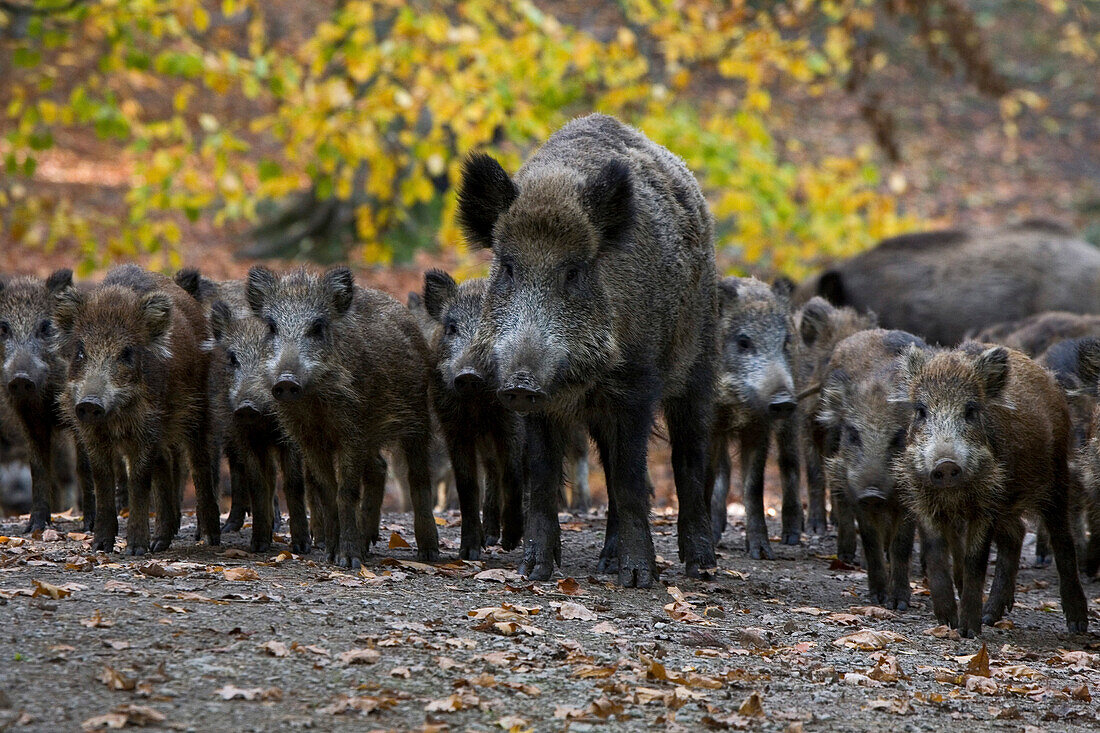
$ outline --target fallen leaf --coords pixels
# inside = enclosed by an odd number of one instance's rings
[[[827,610],[815,607],[799,607],[792,609],[792,612],[817,616],[825,615],[829,613]]]
[[[964,677],[964,686],[967,691],[974,692],[985,695],[995,695],[998,691],[998,686],[996,682],[984,676],[969,674]]]
[[[181,577],[188,574],[189,570],[185,568],[177,566],[169,566],[156,560],[152,560],[141,564],[136,568],[138,572],[151,577],[163,578],[168,577]]]
[[[41,540],[47,542],[57,542],[62,540],[61,534],[52,528],[47,528],[42,533]]]
[[[118,691],[131,691],[135,689],[137,682],[136,678],[129,677],[109,666],[104,665],[97,679],[103,683],[110,689]]]
[[[114,626],[114,621],[104,618],[101,614],[101,612],[98,608],[94,613],[92,617],[88,619],[84,619],[80,621],[81,625],[90,628],[106,628]]]
[[[109,713],[84,720],[81,726],[84,731],[96,731],[109,728],[120,729],[129,725],[140,727],[152,724],[158,724],[167,720],[166,715],[153,708],[131,704],[125,704],[116,707]]]
[[[912,707],[908,699],[898,698],[892,699],[876,699],[869,702],[863,706],[863,709],[886,712],[897,715],[907,715],[913,712]]]
[[[612,716],[618,716],[622,714],[624,710],[623,705],[606,697],[601,697],[588,705],[587,712],[601,719],[605,720]]]
[[[849,613],[831,613],[826,620],[843,625],[853,626],[862,623],[862,618],[857,615]]]
[[[513,715],[500,718],[497,722],[497,725],[510,733],[517,733],[528,729],[529,725],[526,719]]]
[[[585,594],[579,583],[573,577],[567,577],[558,580],[557,585],[559,592],[569,596]]]
[[[1068,687],[1063,688],[1063,692],[1067,693],[1072,699],[1082,701],[1089,702],[1093,701],[1087,684],[1083,683],[1075,687]]]
[[[225,700],[231,700],[238,699],[247,701],[264,700],[269,700],[278,701],[282,699],[283,695],[282,691],[278,688],[273,687],[269,688],[241,688],[228,684],[215,691],[215,694]]]
[[[986,644],[983,642],[982,646],[978,652],[967,661],[967,673],[973,675],[984,677],[990,677],[989,657]]]
[[[880,653],[875,665],[868,673],[868,677],[873,680],[886,683],[894,683],[900,680],[906,680],[910,678],[903,672],[896,658],[892,655],[884,653]]]
[[[608,678],[615,674],[617,670],[617,666],[601,666],[589,664],[582,664],[573,669],[572,676],[583,679],[602,678]]]
[[[377,650],[368,648],[362,648],[345,651],[337,655],[337,660],[341,663],[346,665],[365,664],[372,664],[376,663],[380,660],[381,655]]]
[[[260,648],[272,657],[287,657],[291,651],[285,643],[275,640],[271,640],[261,644]]]
[[[518,580],[522,577],[517,572],[502,568],[493,568],[479,572],[473,576],[474,580],[493,582],[498,582],[503,583],[514,580]]]
[[[388,672],[389,676],[407,679],[411,678],[411,671],[408,667],[401,666],[395,667]]]
[[[742,702],[738,709],[738,713],[743,716],[751,718],[762,718],[766,716],[762,704],[762,699],[759,693],[754,691],[746,700]]]
[[[249,553],[239,548],[229,548],[224,553],[225,558],[237,559],[249,558]]]
[[[859,649],[865,651],[873,651],[884,649],[889,643],[897,641],[907,641],[904,637],[891,631],[870,629],[866,628],[852,634],[833,640],[833,645]]]
[[[994,623],[993,626],[996,628],[1004,630],[1010,630],[1015,629],[1014,624],[1011,620],[1006,619],[1002,619]]]
[[[622,632],[613,624],[609,621],[604,621],[597,624],[589,630],[593,633],[600,634],[621,634]]]
[[[558,609],[558,618],[561,620],[577,620],[590,621],[597,620],[598,617],[596,613],[581,604],[567,601],[560,604],[555,604]]]
[[[54,585],[45,581],[41,581],[36,579],[32,579],[34,590],[31,597],[38,597],[47,596],[54,600],[58,600],[70,597],[72,591],[63,587]]]
[[[893,611],[879,606],[854,606],[849,608],[850,613],[871,618],[885,620],[895,618],[897,614]]]
[[[478,706],[480,703],[480,698],[471,693],[456,693],[444,698],[431,701],[423,708],[428,712],[455,712]]]
[[[398,549],[411,548],[407,541],[405,541],[397,531],[392,531],[388,543],[388,549]]]
[[[242,566],[238,567],[226,568],[223,573],[226,580],[233,581],[251,581],[260,580],[259,574],[253,569],[249,567]]]
[[[1042,672],[1023,665],[1008,665],[1006,666],[994,668],[992,672],[992,676],[1003,679],[1023,679],[1028,680],[1041,678],[1045,676]]]
[[[946,625],[940,625],[927,630],[926,629],[926,634],[933,636],[935,638],[944,638],[952,640],[960,640],[961,637],[957,631]]]

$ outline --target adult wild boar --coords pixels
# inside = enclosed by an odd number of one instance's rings
[[[1047,311],[1019,320],[1000,323],[978,331],[972,338],[977,341],[985,343],[998,343],[1021,351],[1034,358],[1042,354],[1060,341],[1088,337],[1100,337],[1100,315],[1071,313],[1062,311]]]
[[[679,550],[690,576],[715,566],[705,489],[715,361],[717,305],[712,220],[698,184],[681,160],[636,130],[606,115],[592,115],[572,121],[554,134],[511,178],[493,158],[479,153],[467,159],[459,195],[458,218],[472,247],[493,249],[493,258],[477,340],[478,350],[506,406],[524,413],[529,487],[522,574],[546,580],[561,557],[557,510],[562,487],[562,461],[572,425],[587,424],[603,455],[606,448],[608,484],[618,511],[619,582],[626,586],[649,586],[658,577],[648,520],[649,496],[646,486],[646,454],[656,406],[662,405],[672,447],[672,462],[679,499]]]
[[[820,294],[833,303],[876,313],[881,327],[904,330],[924,337],[930,343],[949,346],[958,343],[969,330],[982,328],[1008,320],[1016,320],[1043,311],[1059,310],[1077,313],[1100,313],[1100,250],[1058,226],[1038,220],[998,230],[953,230],[912,234],[886,239],[874,248],[838,264],[799,286],[796,301],[801,302]]]

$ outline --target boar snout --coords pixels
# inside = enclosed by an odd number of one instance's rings
[[[37,385],[27,372],[18,372],[11,377],[7,384],[7,388],[13,399],[18,400],[26,399],[34,396],[37,391]]]
[[[930,473],[930,479],[932,484],[939,488],[952,488],[960,484],[962,480],[962,468],[954,461],[948,458],[944,458],[937,461]]]
[[[527,412],[539,409],[543,406],[547,399],[546,393],[530,373],[524,372],[517,372],[505,380],[503,385],[498,393],[505,406],[519,412]]]
[[[457,392],[463,396],[467,396],[475,392],[485,384],[484,377],[479,370],[469,366],[461,369],[457,372],[454,378],[454,386]]]
[[[106,417],[106,408],[102,399],[96,396],[86,396],[79,401],[75,408],[76,415],[79,420],[84,423],[92,424],[100,422]]]
[[[283,402],[293,402],[299,400],[302,395],[302,388],[301,381],[298,376],[291,373],[283,373],[277,378],[272,387],[272,394],[276,400]]]
[[[244,400],[238,405],[234,411],[234,417],[239,420],[246,422],[253,422],[259,419],[262,415],[261,410],[250,400]]]
[[[797,406],[797,402],[791,393],[785,391],[774,394],[769,401],[768,410],[769,414],[778,418],[782,418],[790,416],[795,410]]]

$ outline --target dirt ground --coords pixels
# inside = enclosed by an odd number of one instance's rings
[[[995,730],[1097,730],[1100,711],[1090,695],[1100,693],[1100,634],[1066,636],[1053,569],[1022,569],[1015,611],[980,640],[957,640],[936,627],[923,586],[915,580],[914,608],[898,616],[867,605],[863,572],[834,562],[835,538],[806,537],[799,547],[778,547],[776,561],[753,561],[742,551],[743,526],[736,518],[720,549],[718,577],[711,581],[688,580],[676,558],[674,513],[656,509],[652,523],[663,578],[657,588],[623,591],[595,573],[604,520],[601,513],[563,517],[563,568],[550,583],[528,583],[513,573],[521,553],[492,550],[482,563],[456,561],[460,522],[454,514],[437,515],[446,559],[435,567],[415,563],[410,514],[386,514],[383,536],[389,538],[358,575],[337,570],[317,550],[307,557],[290,556],[284,535],[271,553],[248,555],[248,526],[216,548],[194,544],[192,515],[172,550],[150,558],[92,554],[78,522],[65,514],[39,539],[21,538],[14,519],[0,527],[0,730],[96,730],[127,725],[180,730],[394,729],[543,730],[614,728],[809,730],[944,730],[966,725]],[[1094,627],[1100,629],[1100,584],[1086,584]],[[1024,558],[1034,553],[1030,534]]]

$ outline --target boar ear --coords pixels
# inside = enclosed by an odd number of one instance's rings
[[[819,408],[815,419],[821,426],[832,427],[839,425],[841,418],[841,408],[845,401],[847,391],[851,381],[849,376],[843,368],[836,368],[831,371],[821,385]]]
[[[841,273],[835,270],[827,270],[819,276],[817,289],[817,293],[835,306],[840,307],[847,305],[843,280]]]
[[[808,301],[801,311],[800,335],[805,345],[812,345],[827,333],[829,329],[830,319],[835,309],[828,301],[816,295]]]
[[[740,282],[738,278],[734,277],[726,277],[718,280],[717,285],[717,291],[720,311],[724,311],[732,307],[738,299],[739,295],[738,291]]]
[[[1001,396],[1007,383],[1009,375],[1009,352],[1004,346],[996,346],[985,350],[975,360],[975,370],[982,381],[985,395],[990,400],[998,400]]]
[[[61,334],[67,334],[71,332],[76,318],[85,301],[84,293],[72,286],[57,291],[53,296],[53,318]]]
[[[907,332],[898,330],[892,330],[887,332],[883,339],[883,347],[896,356],[901,355],[908,347],[913,346],[920,348],[924,348],[927,344],[920,338]]]
[[[72,278],[73,274],[71,269],[65,268],[61,268],[53,272],[47,279],[45,284],[48,292],[52,294],[56,293],[66,288],[72,287],[73,283]]]
[[[183,268],[177,272],[173,279],[175,283],[190,295],[197,300],[200,299],[199,294],[201,282],[201,275],[198,269],[194,268]]]
[[[623,245],[629,238],[635,222],[635,205],[631,172],[626,163],[618,160],[611,160],[585,182],[581,195],[582,204],[589,217],[590,221],[600,234],[600,248],[616,248]]]
[[[492,248],[492,235],[494,226],[500,215],[508,209],[518,196],[518,188],[507,173],[495,159],[485,153],[475,153],[468,157],[463,165],[462,181],[459,188],[457,219],[472,249]]]
[[[340,266],[328,270],[323,277],[323,282],[327,292],[332,296],[332,303],[338,315],[343,315],[349,310],[353,302],[355,291],[354,275],[348,267]]]
[[[210,319],[210,323],[212,335],[215,342],[221,341],[224,337],[232,321],[232,314],[230,308],[226,302],[219,300],[214,302],[211,308]]]
[[[423,308],[423,301],[420,294],[414,291],[409,291],[407,294],[407,306],[409,310],[414,311]]]
[[[894,403],[907,403],[911,402],[909,393],[912,382],[932,357],[929,351],[915,344],[911,344],[897,357],[896,368],[896,378],[887,401]]]
[[[257,317],[262,316],[264,305],[276,283],[276,275],[266,267],[255,265],[249,269],[246,286],[246,298],[250,308]]]
[[[774,281],[772,285],[772,291],[778,299],[789,301],[796,287],[794,281],[785,276],[779,276]]]
[[[1097,389],[1097,385],[1100,380],[1100,339],[1094,338],[1085,338],[1080,341],[1078,347],[1078,356],[1077,373],[1086,388],[1093,391]]]
[[[424,303],[427,313],[433,320],[440,321],[447,304],[455,297],[457,290],[457,285],[450,273],[437,269],[430,269],[425,273],[424,294]]]
[[[172,320],[172,300],[165,292],[153,291],[142,296],[139,307],[147,338],[151,348],[163,356],[167,356],[169,352],[169,339]]]

